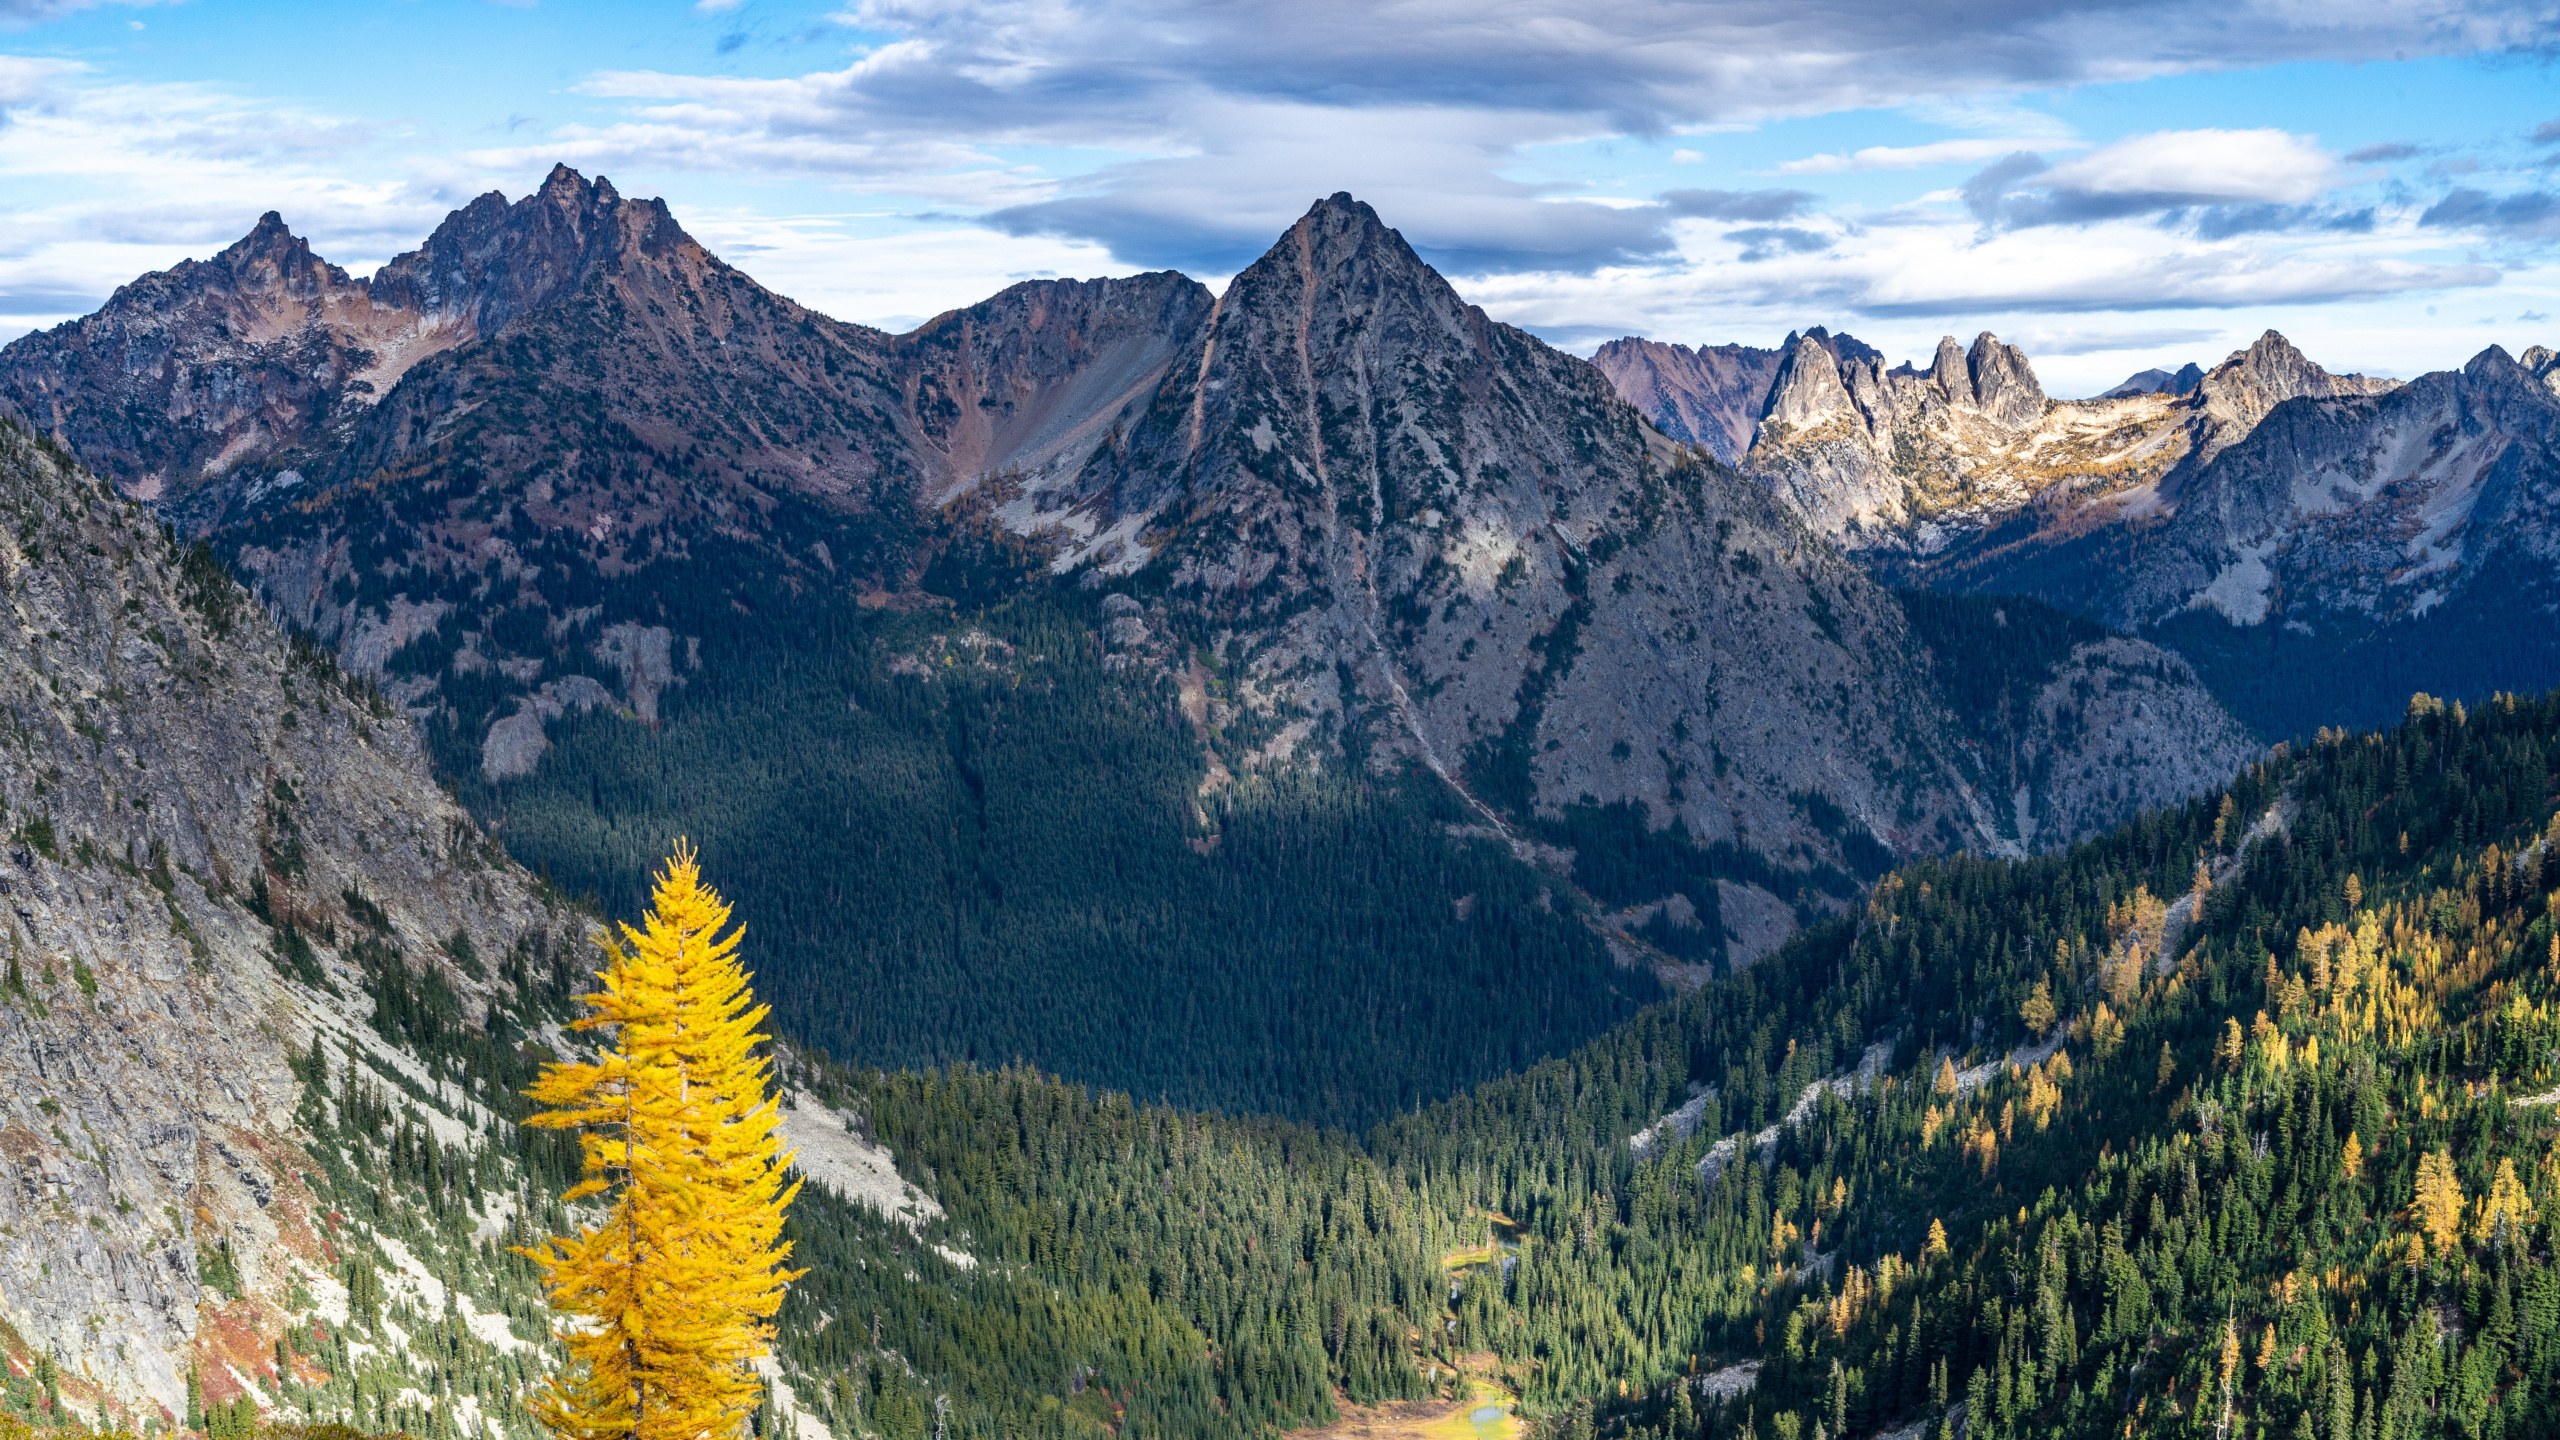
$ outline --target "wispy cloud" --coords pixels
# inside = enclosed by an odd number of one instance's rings
[[[1658,198],[1674,214],[1685,218],[1767,222],[1789,219],[1807,212],[1821,198],[1805,191],[1778,189],[1744,191],[1681,189],[1665,192]]]
[[[1818,154],[1784,162],[1774,168],[1781,174],[1827,174],[1866,171],[1910,170],[1953,164],[1974,164],[2026,148],[2034,142],[2013,138],[1949,140],[1914,146],[1890,147],[1876,146],[1845,153]],[[2043,143],[2047,149],[2085,148],[2085,142],[2064,141]]]
[[[2423,212],[2419,222],[2426,227],[2470,231],[2500,238],[2541,240],[2560,239],[2560,196],[2548,191],[2532,190],[2497,196],[2473,188],[2456,188]]]
[[[2341,181],[2339,162],[2310,138],[2272,129],[2163,131],[2126,138],[2062,164],[2048,164],[2041,155],[2023,151],[2010,154],[1968,180],[1962,192],[1966,207],[1989,228],[2013,229],[2172,214],[2210,239],[2296,229],[2370,229],[2371,211],[2332,212],[2312,205]]]

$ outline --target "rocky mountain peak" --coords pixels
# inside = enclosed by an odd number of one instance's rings
[[[2024,350],[2000,342],[1990,331],[1980,332],[1964,359],[1973,403],[1986,417],[2013,429],[2030,425],[2042,416],[2045,406],[2045,395]]]
[[[205,265],[225,273],[233,285],[245,288],[274,288],[308,298],[352,283],[343,270],[315,256],[307,240],[294,234],[278,211],[266,211],[244,237],[211,258]]]
[[[2225,363],[2237,365],[2252,382],[2272,391],[2283,391],[2291,395],[2311,393],[2328,375],[2278,331],[2270,328],[2244,350],[2235,352]]]
[[[1450,314],[1469,309],[1442,277],[1420,258],[1399,232],[1386,225],[1371,206],[1339,191],[1312,206],[1281,241],[1238,278],[1236,289],[1247,299],[1270,292],[1275,285],[1341,309],[1347,315],[1366,315],[1381,305],[1414,306]]]
[[[1811,426],[1850,407],[1851,400],[1840,366],[1831,349],[1809,334],[1796,339],[1786,350],[1763,413],[1763,425],[1774,423],[1799,428]]]
[[[1973,384],[1964,349],[1952,335],[1945,335],[1938,343],[1930,376],[1949,403],[1964,403],[1970,401],[1973,393]]]
[[[2244,350],[2235,352],[2203,376],[2189,403],[2202,412],[2204,423],[2192,462],[2201,466],[2250,433],[2278,405],[2297,398],[2381,393],[2397,382],[2326,372],[2277,331],[2270,329]]]
[[[1880,365],[1884,358],[1883,352],[1844,332],[1834,334],[1821,325],[1816,325],[1798,334],[1791,333],[1781,345],[1781,351],[1792,349],[1800,338],[1819,344],[1843,367],[1870,362]]]
[[[418,250],[394,258],[372,277],[375,303],[417,311],[433,326],[462,326],[478,337],[493,334],[512,319],[570,292],[597,269],[641,255],[656,257],[681,249],[700,250],[660,201],[626,202],[604,176],[591,180],[559,164],[536,191],[510,204],[500,192],[488,192],[448,217]]]

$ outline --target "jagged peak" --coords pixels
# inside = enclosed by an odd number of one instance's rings
[[[261,215],[250,230],[240,239],[216,254],[215,262],[236,265],[241,262],[264,258],[307,257],[310,252],[307,240],[295,235],[278,211],[270,210]]]
[[[449,214],[418,249],[394,258],[377,272],[372,283],[377,302],[411,305],[429,313],[467,315],[478,334],[492,334],[509,320],[565,292],[610,255],[690,241],[661,200],[628,203],[604,176],[589,179],[564,163],[556,164],[536,190],[511,203],[501,191],[490,190]]]
[[[1464,302],[1441,275],[1418,255],[1399,232],[1385,224],[1373,208],[1343,191],[1315,202],[1263,255],[1242,271],[1229,286],[1225,307],[1251,306],[1254,297],[1275,285],[1292,294],[1297,286],[1336,296],[1351,311],[1362,311],[1401,292],[1434,305],[1464,308]]]
[[[1990,331],[1980,332],[1965,356],[1967,374],[1974,403],[1985,416],[2012,428],[2031,424],[2043,414],[2046,398],[2029,359],[2020,348],[2003,343]]]
[[[1950,402],[1971,398],[1972,383],[1963,348],[1953,335],[1943,335],[1938,343],[1931,371],[1932,377]]]
[[[1431,270],[1399,232],[1386,224],[1374,208],[1343,190],[1315,202],[1294,226],[1275,243],[1264,259],[1296,248],[1297,237],[1303,236],[1335,246],[1347,241],[1354,247],[1385,246],[1389,253],[1418,269]]]
[[[1791,336],[1762,412],[1762,422],[1797,426],[1811,425],[1852,403],[1839,364],[1830,347],[1809,333]]]
[[[2196,393],[2197,403],[2209,404],[2217,398],[2232,406],[2252,424],[2267,409],[2286,400],[2306,396],[2327,396],[2338,392],[2337,378],[2311,360],[2283,334],[2270,328],[2243,350],[2235,351],[2205,376]]]
[[[2270,378],[2305,373],[2327,374],[2279,331],[2270,328],[2243,350],[2234,352],[2225,362],[2226,367],[2235,366],[2255,377]]]
[[[2465,377],[2474,380],[2509,379],[2529,387],[2538,387],[2544,370],[2548,369],[2549,352],[2542,352],[2543,365],[2538,366],[2532,362],[2538,347],[2528,350],[2522,359],[2512,355],[2501,346],[2493,343],[2469,359],[2461,369]]]

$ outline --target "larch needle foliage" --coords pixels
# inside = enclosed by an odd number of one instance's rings
[[[791,1247],[780,1239],[784,1212],[799,1188],[789,1182],[757,1027],[767,1017],[736,958],[739,930],[720,935],[731,908],[701,882],[694,849],[679,840],[664,871],[654,877],[653,904],[641,927],[604,939],[607,962],[575,1028],[603,1037],[595,1064],[551,1064],[527,1094],[546,1108],[527,1123],[579,1132],[585,1177],[563,1199],[603,1198],[607,1212],[599,1225],[524,1252],[540,1264],[572,1363],[534,1404],[537,1415],[561,1440],[696,1440],[730,1436],[761,1395],[751,1361],[766,1349],[784,1290],[800,1273],[783,1269]]]

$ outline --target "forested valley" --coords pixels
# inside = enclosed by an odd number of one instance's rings
[[[2304,1436],[2310,1440],[2538,1436],[2560,1430],[2560,696],[2413,697],[2394,726],[2319,730],[2213,792],[2062,852],[1904,864],[1770,956],[1641,1006],[1581,918],[1613,872],[1631,892],[1715,860],[1662,850],[1623,810],[1586,809],[1569,878],[1450,828],[1466,815],[1417,773],[1188,805],[1203,763],[1168,696],[1110,676],[1071,597],[1007,591],[960,625],[909,615],[800,611],[818,638],[735,653],[790,675],[806,717],[748,744],[720,721],[723,672],[707,663],[652,733],[601,718],[562,732],[562,747],[667,746],[613,797],[541,780],[470,796],[526,851],[644,875],[672,817],[699,807],[714,875],[734,853],[742,865],[890,865],[843,819],[841,856],[755,831],[755,809],[789,804],[943,807],[953,846],[913,875],[914,909],[852,893],[795,917],[742,905],[750,953],[788,1006],[794,936],[862,932],[865,902],[907,949],[877,954],[882,976],[916,955],[983,1035],[1066,1033],[1086,1049],[1018,1064],[999,1044],[784,1031],[779,1073],[796,1109],[878,1141],[917,1198],[902,1209],[811,1186],[786,1236],[805,1271],[784,1301],[761,1437],[795,1434],[796,1414],[848,1437],[1253,1437],[1325,1424],[1387,1402],[1464,1403],[1465,1374],[1495,1383],[1543,1440],[1834,1440],[1882,1434]],[[441,1439],[535,1433],[519,1402],[554,1355],[531,1263],[513,1248],[577,1223],[558,1198],[580,1171],[523,1093],[559,1050],[592,961],[566,899],[580,872],[553,864],[546,919],[502,952],[411,953],[361,889],[301,897],[304,793],[278,780],[255,791],[262,868],[244,892],[277,972],[385,1042],[296,1048],[299,1131],[309,1137],[304,1183],[343,1317],[306,1293],[271,1353],[188,1375],[187,1427],[230,1440],[287,1415]],[[1199,1055],[1135,1055],[1083,958],[1125,943],[1170,971],[1197,963],[1183,916],[1295,950],[1333,1009],[1285,1003],[1202,1018]],[[1065,898],[1122,878],[1128,850],[1019,847],[1035,783],[1077,746],[1134,759],[1127,789],[1075,801],[1160,843],[1130,889],[1166,930],[1088,915]],[[1276,1079],[1254,1042],[1282,1018],[1343,1041],[1339,1099],[1259,1116],[1248,1099]],[[15,842],[95,884],[121,875],[166,897],[181,882],[56,831],[48,811],[11,816]],[[386,711],[368,683],[295,646],[276,663],[314,725]],[[1493,1016],[1471,984],[1538,946],[1579,959],[1531,978],[1559,997],[1543,1012]],[[58,1427],[73,1379],[38,1366],[0,1378],[0,1413]],[[207,554],[169,544],[185,606],[242,619],[246,602]],[[5,1003],[40,1018],[99,980],[21,965],[13,949]],[[210,1293],[249,1305],[260,1259],[210,1239],[192,1259]],[[961,962],[1023,943],[1057,993],[1004,993]],[[502,863],[456,822],[441,850],[471,886]],[[1304,915],[1253,907],[1274,875],[1295,876]],[[635,891],[597,886],[596,908],[636,914]],[[1337,816],[1339,843],[1312,842],[1303,812]]]
[[[2550,1092],[2560,1031],[2560,865],[2550,819],[2560,695],[2464,707],[2420,700],[2390,733],[2330,733],[2253,768],[2226,791],[2063,854],[2022,863],[1956,858],[1901,869],[1856,914],[1818,928],[1766,963],[1642,1016],[1572,1055],[1349,1137],[1153,1110],[1015,1070],[843,1076],[907,1167],[943,1183],[952,1236],[1031,1271],[1180,1310],[1216,1344],[1223,1384],[1311,1419],[1322,1401],[1288,1377],[1323,1374],[1355,1400],[1413,1383],[1381,1331],[1419,1333],[1422,1364],[1484,1348],[1558,1435],[1621,1427],[1668,1436],[1865,1434],[1960,1407],[1977,1434],[2246,1433],[2340,1437],[2549,1433],[2560,1348],[2560,1281],[2549,1250],[2560,1158]],[[1516,1265],[1469,1267],[1454,1299],[1421,1280],[1442,1253],[1497,1237],[1517,1237]],[[1756,1385],[1715,1400],[1684,1381],[1756,1362]],[[1628,1141],[1686,1102],[1699,1105],[1687,1135]],[[1853,1070],[1873,1046],[1865,1083],[1818,1085]]]
[[[2329,732],[2253,767],[2225,791],[2062,854],[2023,862],[1954,858],[1897,870],[1857,913],[1818,927],[1764,963],[1635,1019],[1570,1055],[1351,1135],[1155,1108],[1020,1069],[826,1070],[810,1084],[849,1103],[950,1210],[931,1231],[984,1265],[880,1302],[872,1268],[826,1265],[797,1295],[803,1318],[883,1305],[882,1344],[964,1387],[995,1434],[1102,1389],[1131,1433],[1181,1434],[1322,1420],[1335,1402],[1418,1393],[1469,1352],[1488,1352],[1547,1431],[1685,1437],[1859,1435],[1960,1414],[1967,1434],[2533,1435],[2553,1429],[2560,1301],[2549,1228],[2560,1196],[2552,1075],[2560,1034],[2560,876],[2552,804],[2560,694],[2464,706],[2423,699],[2388,733]],[[798,1325],[793,1341],[883,1433],[926,1433],[859,1327]],[[854,1252],[877,1222],[815,1208],[797,1221],[808,1244]],[[1514,1261],[1444,1268],[1491,1243]],[[1049,1298],[993,1291],[1003,1273]]]

